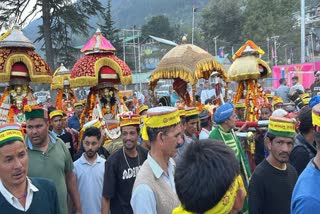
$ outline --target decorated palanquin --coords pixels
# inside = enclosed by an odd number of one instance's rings
[[[265,94],[261,85],[258,80],[271,76],[271,70],[267,63],[260,58],[260,55],[264,55],[264,51],[253,42],[249,39],[235,54],[233,57],[234,61],[230,67],[228,71],[228,75],[231,81],[235,81],[238,82],[238,86],[236,94],[234,97],[233,102],[236,105],[240,99],[245,98],[246,116],[246,121],[258,121],[260,114],[259,110],[259,106],[261,106],[265,103],[268,103],[268,100]]]
[[[70,77],[71,71],[68,69],[62,64],[56,70],[53,75],[51,86],[51,90],[58,90],[58,91],[55,104],[56,108],[63,111],[69,115],[73,114],[73,105],[78,102],[78,101],[77,97],[72,89],[71,90],[70,83]]]
[[[52,79],[50,69],[48,65],[35,51],[35,47],[23,34],[19,27],[15,26],[13,29],[4,34],[0,39],[0,82],[7,84],[7,86],[0,100],[0,124],[4,124],[10,122],[14,122],[23,124],[25,121],[24,111],[23,109],[25,105],[31,105],[36,104],[36,99],[33,95],[33,91],[29,86],[29,82],[36,83],[46,83],[50,84]]]
[[[70,84],[71,88],[86,86],[91,86],[80,121],[81,128],[86,122],[99,119],[106,134],[108,139],[106,142],[116,139],[120,136],[119,120],[118,115],[127,109],[121,95],[116,87],[117,84],[126,85],[131,84],[132,80],[131,70],[125,62],[114,55],[116,50],[110,42],[98,30],[95,34],[84,46],[81,50],[85,55],[77,61],[71,71],[70,80]]]
[[[163,57],[153,72],[150,77],[149,87],[152,92],[153,100],[155,104],[155,98],[154,91],[158,81],[161,79],[174,79],[173,88],[177,98],[177,102],[178,102],[180,106],[182,102],[186,106],[196,106],[195,98],[196,88],[196,84],[200,78],[209,79],[213,72],[217,72],[219,77],[227,83],[229,82],[228,77],[223,67],[220,63],[216,61],[212,55],[206,51],[195,45],[186,43],[186,37],[184,37],[181,44],[173,48],[167,53]],[[181,90],[182,87],[185,87],[186,83],[190,84],[192,88],[192,94],[191,96],[187,90]],[[164,104],[169,104],[173,100],[167,100]],[[173,99],[172,95],[171,97],[165,99]],[[175,83],[177,86],[175,89]]]

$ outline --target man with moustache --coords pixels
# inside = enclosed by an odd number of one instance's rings
[[[249,213],[256,214],[266,214],[273,213],[290,214],[290,209],[291,197],[297,178],[297,173],[293,166],[288,163],[290,153],[293,148],[295,132],[295,119],[284,117],[288,113],[280,109],[273,112],[273,114],[269,120],[268,130],[265,139],[265,143],[269,153],[268,157],[257,166],[250,180],[248,193],[249,201]]]
[[[172,158],[176,156],[178,145],[182,143],[182,134],[180,122],[180,115],[178,109],[173,107],[164,106],[149,109],[146,117],[144,120],[144,126],[142,132],[143,139],[150,139],[151,149],[149,152],[147,160],[143,164],[135,181],[131,199],[131,203],[134,213],[163,214],[171,214],[173,209],[179,205],[179,200],[176,193],[174,179],[174,172],[175,164]]]
[[[139,115],[135,115],[130,112],[120,115],[120,124],[123,143],[123,147],[111,155],[105,163],[105,168],[102,197],[102,213],[105,214],[113,213],[120,214],[128,214],[133,213],[130,203],[131,193],[135,179],[143,162],[147,159],[147,151],[137,144],[140,131],[140,119]]]
[[[21,127],[17,124],[7,124],[0,127],[0,213],[6,213],[15,214],[13,213],[40,214],[45,213],[56,214],[60,213],[56,189],[52,182],[43,178],[27,177],[28,169],[28,159],[27,150],[25,146]]]
[[[32,106],[26,105],[24,109],[26,118],[26,133],[27,135],[25,141],[28,149],[29,163],[29,170],[28,175],[30,176],[43,177],[52,180],[56,186],[59,200],[60,210],[62,214],[68,214],[68,209],[67,205],[68,195],[70,196],[69,199],[75,204],[76,213],[81,213],[81,210],[79,194],[77,187],[77,183],[75,175],[73,171],[73,163],[69,152],[64,142],[60,139],[54,136],[49,130],[48,111],[41,106]]]

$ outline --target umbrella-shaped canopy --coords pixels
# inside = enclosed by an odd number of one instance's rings
[[[182,44],[177,46],[172,49],[162,58],[157,67],[152,74],[150,78],[150,89],[153,91],[159,79],[170,79],[179,78],[193,85],[201,78],[208,79],[212,72],[216,71],[220,74],[218,76],[224,80],[224,81],[228,82],[228,78],[224,69],[222,65],[217,62],[211,54],[197,46],[190,44]]]
[[[248,40],[235,54],[233,57],[234,61],[230,67],[228,73],[230,80],[234,81],[238,81],[251,79],[255,79],[266,78],[270,76],[272,72],[270,68],[266,62],[262,60],[259,56],[264,54],[264,51],[258,47],[255,43],[250,40]]]
[[[132,83],[132,78],[131,71],[127,64],[123,61],[114,55],[115,49],[112,45],[106,38],[102,36],[100,30],[97,30],[96,34],[85,44],[81,51],[86,53],[86,55],[79,59],[74,66],[71,71],[71,75],[70,84],[72,88],[76,87],[85,86],[98,86],[107,83],[127,85]]]
[[[34,51],[34,47],[32,43],[25,37],[19,27],[15,27],[5,35],[0,42],[0,82],[8,82],[13,79],[23,79],[27,82],[42,83],[51,83],[52,78],[50,69],[47,63]]]
[[[51,90],[62,89],[64,89],[64,86],[70,85],[70,77],[71,71],[68,69],[62,64],[56,70],[53,75],[51,86]]]

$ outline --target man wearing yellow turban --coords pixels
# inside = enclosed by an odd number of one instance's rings
[[[172,158],[176,156],[178,147],[182,142],[182,133],[180,121],[180,114],[177,108],[167,107],[158,107],[152,108],[147,111],[147,115],[144,121],[144,126],[142,130],[142,138],[145,140],[150,140],[151,149],[148,154],[147,160],[143,164],[136,178],[133,189],[131,199],[131,204],[134,213],[163,214],[170,214],[175,207],[179,205],[179,201],[175,191],[174,176],[175,163]]]

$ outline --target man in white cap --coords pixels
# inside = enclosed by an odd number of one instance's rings
[[[156,107],[148,110],[146,118],[144,120],[144,126],[142,132],[143,139],[150,139],[151,148],[147,159],[142,166],[136,179],[134,185],[131,199],[131,203],[134,213],[143,213],[154,214],[158,213],[165,214],[171,214],[173,209],[179,205],[179,200],[176,194],[174,179],[174,172],[175,164],[172,158],[177,154],[177,146],[182,143],[180,119],[178,109],[171,107]]]

